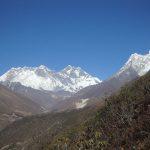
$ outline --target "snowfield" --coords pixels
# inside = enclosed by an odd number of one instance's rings
[[[76,109],[80,109],[85,107],[86,106],[89,99],[81,99],[80,102],[76,102],[75,105],[76,105]]]
[[[29,87],[40,90],[55,91],[63,91],[76,92],[85,87],[88,86],[97,84],[101,82],[102,81],[95,77],[93,77],[87,73],[79,67],[68,66],[59,72],[57,72],[53,71],[42,65],[38,67],[26,67],[20,68],[22,67],[14,68],[10,69],[10,70],[0,77],[0,81],[3,82],[9,81],[10,82],[18,82],[27,87]]]

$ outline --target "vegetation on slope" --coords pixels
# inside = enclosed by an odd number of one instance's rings
[[[93,118],[86,121],[81,125],[73,128],[69,130],[58,136],[51,143],[47,145],[45,149],[63,149],[76,150],[78,149],[83,150],[87,149],[91,150],[108,149],[128,149],[126,150],[133,149],[139,149],[143,150],[150,149],[150,73],[147,74],[134,82],[135,83],[123,87],[119,93],[106,99],[105,101],[106,105],[101,109],[97,112]]]
[[[105,100],[105,106],[100,105],[99,108],[86,108],[79,110],[74,110],[66,112],[48,114],[30,117],[25,118],[16,122],[15,122],[0,132],[0,148],[4,147],[3,150],[10,149],[14,149],[21,150],[19,149],[30,150],[97,150],[106,149],[110,150],[114,149],[127,150],[145,150],[150,149],[150,84],[150,73],[122,88],[119,93],[110,97]]]
[[[63,132],[68,130],[68,128],[72,128],[75,126],[79,125],[84,120],[88,117],[93,116],[94,111],[96,111],[96,109],[90,108],[84,108],[86,109],[68,111],[64,112],[56,113],[51,113],[39,115],[32,116],[30,117],[26,117],[17,121],[12,124],[8,126],[0,132],[0,148],[7,146],[7,148],[13,150],[11,149],[19,150],[23,148],[25,150],[39,150],[45,148],[52,140],[54,138],[59,134],[63,134]]]

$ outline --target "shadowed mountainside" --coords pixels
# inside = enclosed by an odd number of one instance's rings
[[[12,122],[17,119],[21,118],[21,117],[30,115],[35,114],[43,112],[42,111],[41,107],[37,104],[33,102],[29,99],[21,95],[15,93],[10,90],[2,85],[0,85],[0,130],[8,124]]]

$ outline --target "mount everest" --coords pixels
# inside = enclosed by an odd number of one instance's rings
[[[45,66],[42,65],[38,67],[26,67],[20,68],[22,67],[14,68],[10,69],[10,70],[0,77],[0,81],[3,82],[7,82],[5,81],[12,83],[16,82],[22,84],[23,86],[30,87],[34,89],[50,91],[56,92],[59,91],[64,91],[73,92],[73,93],[78,91],[85,87],[92,85],[97,84],[101,82],[102,81],[95,77],[93,77],[87,73],[79,67],[74,67],[69,65],[65,68],[59,72],[56,72],[49,69]]]

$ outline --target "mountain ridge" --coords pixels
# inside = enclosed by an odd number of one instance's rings
[[[87,106],[91,103],[93,104],[94,100],[96,102],[95,98],[96,99],[99,98],[103,98],[109,96],[114,93],[116,92],[123,86],[129,82],[147,73],[150,69],[150,53],[143,55],[135,53],[131,55],[121,69],[116,73],[109,78],[100,83],[101,84],[93,85],[89,86],[82,89],[78,92],[73,95],[74,96],[67,99],[64,101],[60,102],[58,106],[54,106],[58,109],[56,110],[63,109],[61,110],[67,109],[71,109],[76,108],[76,104],[80,102],[81,104],[83,100],[88,99]]]
[[[150,53],[143,55],[135,53],[130,56],[126,62],[117,73],[113,75],[108,79],[96,84],[88,86],[86,83],[90,84],[89,83],[94,80],[95,83],[95,78],[94,78],[79,67],[74,67],[69,65],[63,69],[59,72],[53,71],[42,65],[38,67],[34,67],[12,68],[14,72],[8,71],[7,73],[0,77],[0,81],[7,79],[6,81],[2,82],[2,84],[8,87],[14,91],[25,96],[26,96],[39,104],[48,111],[54,111],[52,110],[60,111],[68,109],[73,109],[78,107],[75,106],[81,105],[86,99],[86,103],[82,106],[84,106],[95,103],[95,99],[100,98],[106,97],[112,94],[117,91],[125,84],[135,79],[144,74],[150,70]],[[49,77],[52,77],[52,81],[54,86],[56,87],[55,91],[51,91],[45,90],[41,88],[40,89],[36,89],[32,87],[30,88],[14,81],[13,78],[15,78],[18,74],[22,73],[22,69],[27,74],[27,78],[33,75],[38,75],[43,81],[45,85],[49,87]],[[70,90],[66,92],[61,85],[65,86]],[[32,78],[31,82],[35,83],[40,81],[35,80]],[[26,78],[23,78],[23,81],[26,81]],[[56,79],[60,79],[58,83]],[[9,82],[12,80],[14,82]],[[73,90],[71,89],[73,85]],[[29,71],[29,76],[28,74]]]
[[[102,81],[97,78],[92,76],[83,70],[79,67],[74,67],[70,65],[69,65],[65,68],[62,70],[58,72],[53,71],[47,68],[46,66],[42,65],[38,67],[23,67],[13,68],[8,71],[0,77],[0,81],[2,82],[6,81],[13,82],[18,82],[25,86],[34,88],[35,89],[51,91],[63,91],[76,92],[85,87],[90,85],[97,84],[101,82]]]

